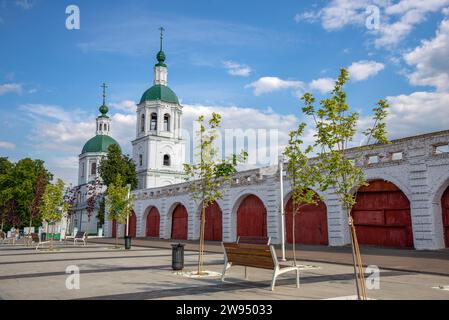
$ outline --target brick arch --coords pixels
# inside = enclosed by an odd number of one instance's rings
[[[148,208],[147,207],[145,218],[145,235],[146,237],[150,237],[159,238],[160,236],[160,215],[159,211],[156,206],[152,206]]]
[[[182,240],[187,240],[188,234],[188,215],[186,207],[182,203],[177,203],[174,207],[171,213],[171,239]]]
[[[310,205],[305,204],[298,206],[296,215],[295,216],[295,243],[315,245],[328,245],[328,233],[327,212],[327,208],[323,200],[316,203],[318,204]],[[289,199],[285,207],[285,217],[286,239],[288,243],[293,243],[293,201],[291,195],[286,199]]]
[[[267,212],[266,208],[261,199],[257,196],[253,194],[249,194],[241,197],[239,200],[238,206],[236,211],[237,225],[237,236],[254,236],[267,237]]]
[[[369,186],[364,186],[359,189],[356,194],[356,203],[351,212],[356,229],[358,241],[361,244],[389,247],[403,247],[401,248],[413,247],[413,236],[410,205],[410,201],[400,188],[391,182],[382,180],[374,180],[369,182]]]

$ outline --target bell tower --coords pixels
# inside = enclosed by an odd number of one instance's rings
[[[182,137],[181,133],[182,115],[182,108],[176,95],[168,86],[168,69],[165,63],[166,56],[163,50],[163,34],[164,30],[161,26],[160,31],[160,49],[156,56],[157,62],[154,66],[153,85],[149,89],[145,91],[137,107],[136,130],[136,139],[132,141],[133,149],[133,156],[136,166],[138,181],[138,189],[144,189],[177,183],[184,182],[183,175],[183,165],[185,161],[185,142]]]

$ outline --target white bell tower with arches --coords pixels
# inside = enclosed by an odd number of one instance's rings
[[[158,62],[154,67],[154,79],[152,87],[146,90],[137,106],[136,133],[136,139],[132,141],[133,149],[133,157],[136,167],[138,182],[138,189],[144,189],[177,183],[184,182],[183,175],[183,165],[185,162],[185,142],[182,137],[181,133],[182,115],[182,108],[176,95],[167,85],[168,70],[165,61],[165,54],[162,49],[162,41],[164,28],[160,28],[161,32],[160,45],[160,50],[156,56]]]

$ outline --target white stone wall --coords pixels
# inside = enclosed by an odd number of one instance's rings
[[[388,145],[376,145],[364,150],[352,149],[347,152],[348,158],[356,158],[356,163],[364,167],[367,180],[382,179],[393,183],[403,191],[410,201],[414,243],[415,249],[439,249],[444,247],[441,205],[441,196],[449,184],[449,153],[435,154],[435,147],[442,144],[449,144],[449,131],[445,131],[397,140]],[[268,234],[274,243],[280,243],[281,226],[279,173],[276,166],[240,172],[234,175],[230,185],[226,189],[223,200],[217,201],[223,213],[223,241],[232,241],[236,240],[236,213],[239,203],[246,195],[253,194],[261,199],[267,210],[267,218]],[[171,230],[171,214],[176,204],[181,203],[186,207],[188,214],[188,239],[197,239],[199,226],[199,205],[192,200],[188,193],[188,183],[184,183],[163,187],[135,191],[137,198],[134,208],[137,216],[137,236],[145,236],[146,224],[146,216],[153,205],[158,208],[161,217],[160,230],[160,238],[169,239]],[[324,196],[327,209],[329,246],[340,246],[350,243],[347,216],[339,203],[338,197],[329,189]],[[289,181],[284,181],[284,206],[288,200],[290,190]],[[378,163],[368,164],[368,158],[374,155],[379,157]],[[402,153],[402,159],[392,160],[392,153]],[[105,232],[109,232],[107,226]]]

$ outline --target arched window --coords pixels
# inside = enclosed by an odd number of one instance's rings
[[[164,131],[170,131],[170,116],[169,114],[165,114],[164,117]]]
[[[96,162],[95,162],[91,164],[91,174],[93,175],[97,173],[97,166]]]
[[[145,130],[145,116],[143,113],[141,116],[141,132],[144,132]]]
[[[102,124],[100,123],[99,128],[100,132],[102,129]]]
[[[151,115],[150,130],[154,131],[157,130],[157,115],[156,113],[152,113]]]
[[[163,161],[163,165],[166,166],[170,166],[170,156],[166,154],[167,155],[164,155]]]
[[[143,156],[141,153],[139,156],[139,165],[142,166],[143,164]]]

